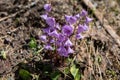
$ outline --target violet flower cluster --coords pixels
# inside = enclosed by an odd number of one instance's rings
[[[84,10],[82,10],[82,12],[73,16],[65,15],[65,19],[66,23],[67,24],[61,25],[57,22],[56,21],[54,17],[49,16],[49,12],[51,11],[51,4],[45,4],[44,7],[45,10],[45,14],[41,15],[41,18],[43,18],[48,26],[46,27],[48,28],[43,29],[43,33],[40,37],[40,39],[44,45],[44,49],[47,50],[54,51],[60,55],[63,56],[67,57],[70,54],[75,52],[73,48],[74,46],[73,42],[71,40],[71,36],[73,36],[74,35],[77,41],[78,40],[80,39],[83,38],[81,34],[83,32],[87,30],[88,30],[88,25],[90,21],[91,23],[92,19],[87,16],[87,12]],[[76,26],[74,25],[82,19],[84,18],[85,19],[84,22]]]

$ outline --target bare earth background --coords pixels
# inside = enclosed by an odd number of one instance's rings
[[[79,44],[80,49],[79,54],[77,57],[78,62],[83,62],[86,64],[79,64],[81,65],[79,66],[84,66],[84,70],[83,67],[79,68],[82,70],[83,69],[83,80],[89,80],[88,77],[92,74],[93,77],[94,75],[94,80],[116,80],[120,80],[120,47],[118,47],[118,44],[116,44],[114,39],[107,33],[100,21],[96,19],[93,12],[81,1],[83,0],[39,0],[35,4],[35,0],[0,0],[0,51],[5,51],[5,53],[7,58],[3,60],[0,56],[0,80],[18,80],[19,78],[17,71],[22,67],[23,68],[24,64],[28,68],[30,68],[30,72],[34,74],[38,74],[39,73],[37,69],[40,67],[38,65],[42,64],[38,62],[35,60],[39,58],[38,57],[32,55],[33,51],[27,46],[29,42],[31,37],[35,37],[38,41],[36,42],[39,44],[38,36],[41,34],[41,29],[44,28],[44,23],[41,22],[40,14],[44,13],[43,5],[46,3],[51,3],[52,7],[52,10],[51,15],[55,17],[57,21],[61,23],[61,24],[64,23],[64,14],[74,14],[78,13],[83,9],[87,10],[89,12],[89,16],[93,18],[95,20],[90,24],[89,31],[86,32],[85,36],[86,36],[84,40]],[[104,17],[109,23],[109,24],[118,36],[120,36],[120,1],[118,0],[90,0],[96,8],[96,9],[102,13]],[[38,66],[38,67],[34,69],[32,65],[36,65]],[[98,60],[101,60],[99,66],[97,63]],[[1,19],[6,18],[4,17],[9,17],[6,19],[1,21]],[[102,75],[102,79],[101,79],[100,75]],[[59,65],[58,68],[60,67]],[[48,80],[50,79],[45,79]]]

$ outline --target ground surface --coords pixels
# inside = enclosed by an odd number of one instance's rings
[[[79,46],[81,46],[80,48],[80,52],[77,60],[80,62],[85,62],[85,64],[80,64],[80,66],[84,66],[83,75],[83,80],[89,80],[87,76],[94,76],[94,80],[102,80],[100,79],[107,80],[120,80],[120,49],[113,39],[105,30],[98,20],[93,16],[94,14],[83,4],[82,0],[38,0],[40,1],[34,4],[36,5],[30,6],[32,5],[30,4],[35,2],[35,0],[0,0],[0,19],[15,14],[15,16],[8,18],[7,19],[0,22],[0,51],[4,51],[6,55],[7,59],[2,59],[4,58],[0,57],[0,75],[1,79],[0,80],[12,80],[16,79],[16,80],[20,77],[17,75],[17,71],[22,67],[22,69],[24,65],[30,68],[30,72],[34,74],[38,74],[39,65],[41,65],[42,64],[38,61],[35,60],[39,58],[38,57],[33,55],[33,51],[28,47],[28,43],[29,43],[31,37],[33,37],[37,39],[37,43],[39,44],[38,36],[41,34],[41,30],[44,26],[44,23],[41,22],[40,14],[44,13],[43,6],[46,3],[51,3],[53,8],[51,15],[55,16],[57,20],[61,23],[64,22],[63,17],[64,19],[64,14],[73,14],[78,13],[83,9],[89,10],[88,11],[90,16],[95,20],[92,24],[91,22],[90,28],[88,32],[86,32],[87,36],[84,40]],[[120,1],[118,0],[91,0],[97,10],[104,14],[104,18],[106,18],[111,26],[120,37]],[[97,62],[97,60],[99,59],[101,60],[99,66]],[[34,69],[33,65],[37,65],[38,67]],[[91,66],[89,67],[85,66],[87,65]],[[87,53],[86,49],[88,49]],[[48,64],[50,63],[46,63],[44,64]]]

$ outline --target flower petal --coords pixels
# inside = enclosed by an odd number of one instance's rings
[[[66,22],[70,24],[74,24],[77,20],[77,18],[73,16],[71,16],[65,15]]]
[[[87,24],[84,24],[83,27],[86,32],[88,29],[88,28]]]
[[[39,16],[45,20],[47,19],[48,15],[46,14]]]
[[[44,7],[45,10],[49,12],[51,11],[51,4],[45,4]]]
[[[46,27],[48,28],[43,29],[43,32],[49,34],[50,32],[50,27]]]
[[[55,43],[55,40],[54,39],[50,39],[50,43]]]
[[[88,30],[88,26],[85,24],[83,25],[79,24],[77,32],[79,34],[80,33]]]
[[[60,33],[59,36],[58,41],[62,42],[66,40],[66,36],[64,34]]]
[[[59,23],[56,23],[56,27],[55,25],[56,29],[60,30],[61,29]]]
[[[92,18],[86,17],[86,22],[87,24],[93,20]]]
[[[43,47],[47,50],[53,50],[53,48],[54,47],[50,46],[50,44],[48,44]]]
[[[88,13],[86,12],[88,11],[82,10],[81,14],[79,15],[83,16],[87,16]]]
[[[49,33],[49,35],[54,37],[58,38],[59,36],[58,32],[55,30],[53,32]]]
[[[78,39],[82,39],[83,37],[80,33],[78,34],[76,34],[76,38]]]
[[[45,42],[46,40],[47,42],[47,38],[46,35],[43,35],[39,37],[39,39]]]
[[[73,45],[71,41],[69,40],[71,39],[67,39],[67,40],[64,45],[65,46],[72,46]]]
[[[73,27],[70,25],[66,25],[62,27],[62,33],[69,36],[73,33]]]
[[[74,50],[70,48],[72,47],[68,47],[68,50],[67,50],[69,54],[72,53],[74,53]]]
[[[55,23],[55,18],[49,17],[46,19],[46,23],[51,27],[54,27],[56,22]]]
[[[63,56],[67,57],[68,55],[67,50],[63,47],[62,46],[57,49],[57,50],[60,55]]]
[[[85,31],[84,26],[79,24],[78,28],[77,33],[81,33],[81,32]]]
[[[80,18],[80,14],[77,14],[73,17],[76,17],[78,20]]]

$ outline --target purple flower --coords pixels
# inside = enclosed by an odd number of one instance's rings
[[[60,55],[63,56],[67,57],[68,55],[68,53],[65,47],[62,46],[57,49],[57,50]]]
[[[47,19],[48,15],[46,14],[42,15],[41,14],[41,19],[42,17],[45,21]]]
[[[88,27],[85,23],[83,26],[85,31],[89,30],[88,29]]]
[[[48,28],[43,29],[43,32],[49,34],[50,32],[50,27],[46,27]]]
[[[80,33],[78,34],[76,34],[76,38],[78,39],[82,39],[83,37]]]
[[[55,43],[58,47],[62,46],[63,42],[62,42],[58,40],[57,39]]]
[[[76,17],[78,20],[80,18],[80,14],[77,14],[73,17]]]
[[[39,39],[45,42],[46,40],[47,42],[47,38],[46,35],[43,35],[39,37]]]
[[[66,47],[71,46],[73,45],[71,41],[69,40],[71,39],[67,39],[67,40],[64,45],[64,46],[68,46]]]
[[[52,46],[49,45],[51,44],[48,44],[43,47],[47,50],[53,50]]]
[[[61,33],[60,32],[58,39],[59,44],[60,43],[65,41],[67,37],[63,34]]]
[[[73,16],[71,16],[65,15],[66,22],[70,24],[74,24],[77,20],[77,18]]]
[[[50,33],[49,34],[49,35],[57,38],[58,36],[59,38],[59,35],[57,31],[55,30]]]
[[[83,10],[82,11],[80,15],[81,16],[87,16],[88,12],[87,14],[87,11]]]
[[[92,18],[86,17],[86,22],[87,24],[93,20]]]
[[[47,17],[46,22],[50,27],[54,27],[56,22],[55,23],[55,18],[49,17]]]
[[[60,30],[61,29],[59,23],[56,23],[56,27],[55,25],[56,29]]]
[[[54,39],[50,39],[50,43],[55,43],[55,40]]]
[[[66,25],[62,27],[62,33],[68,36],[70,36],[73,32],[73,27],[70,25]]]
[[[44,7],[44,9],[48,12],[52,11],[51,10],[51,4],[45,4]]]
[[[70,48],[69,46],[67,51],[70,55],[70,53],[74,53],[74,51],[75,50],[71,49],[71,46]]]
[[[88,30],[88,26],[86,24],[82,25],[79,24],[78,28],[77,33],[80,33],[84,31]]]
[[[41,15],[41,18],[45,20],[47,25],[47,28],[44,28],[43,31],[43,35],[42,35],[39,37],[43,44],[44,44],[43,46],[45,50],[49,50],[52,51],[56,50],[55,52],[57,51],[59,55],[66,57],[70,56],[68,55],[75,52],[73,48],[71,47],[75,47],[71,40],[70,41],[71,37],[75,37],[78,41],[78,39],[82,39],[84,37],[80,34],[83,32],[87,30],[88,30],[88,23],[92,21],[92,19],[88,17],[88,15],[87,11],[83,10],[82,11],[82,12],[73,16],[65,15],[66,24],[64,24],[61,28],[61,25],[60,24],[56,22],[55,18],[50,16],[49,18],[49,13],[51,10],[51,4],[45,4],[44,6],[45,12],[46,10],[45,14]],[[78,25],[77,30],[74,31],[74,29],[75,29],[73,25],[79,20],[80,20],[83,19],[85,20],[84,23]],[[72,34],[75,32],[76,32],[76,34]]]
[[[84,26],[79,24],[78,28],[77,33],[80,33],[86,30]]]
[[[56,45],[59,46],[63,46],[64,41],[67,39],[67,36],[63,35],[65,34],[60,33],[58,39],[57,37]]]

